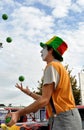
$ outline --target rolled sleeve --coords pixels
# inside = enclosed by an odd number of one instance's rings
[[[48,66],[45,70],[44,72],[43,85],[53,83],[54,81],[55,84],[55,88],[57,86],[59,79],[59,75],[55,68],[52,66]]]

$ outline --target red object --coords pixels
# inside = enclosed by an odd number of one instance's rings
[[[63,54],[67,49],[68,47],[66,43],[64,41],[57,49],[60,54],[63,55]]]
[[[46,111],[46,119],[49,119],[49,116],[47,110]]]
[[[25,128],[25,130],[39,130],[37,129],[41,127],[41,124],[34,124],[28,125],[24,124],[19,128]]]
[[[80,109],[84,109],[84,105],[77,105],[77,108]]]

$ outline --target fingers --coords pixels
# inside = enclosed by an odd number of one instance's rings
[[[15,87],[19,88],[19,86],[17,82],[15,86]]]
[[[29,90],[28,86],[26,86],[26,89]]]
[[[15,124],[16,124],[16,120],[14,118],[13,120],[11,116],[11,120],[7,123],[5,124],[9,127],[10,127]]]
[[[10,122],[6,124],[9,128],[10,127],[16,123],[16,121],[15,123],[12,119]]]
[[[19,85],[17,82],[15,86],[15,87],[19,89],[24,92],[24,89],[22,83]]]
[[[7,114],[5,118],[5,119],[12,116],[11,112]]]
[[[28,89],[28,86],[25,87]]]
[[[26,86],[26,90],[30,92],[30,88],[29,90],[28,86]]]
[[[12,118],[12,114],[10,113],[8,113],[5,118],[5,122],[7,126],[11,126],[10,125]]]
[[[17,83],[16,83],[15,87],[19,89],[25,93],[28,92],[30,93],[30,91],[28,87],[27,85],[25,89],[22,84],[21,82],[20,85]]]
[[[16,87],[20,89],[23,87],[21,83],[20,86],[17,82],[15,86]]]
[[[22,82],[19,87],[20,87],[21,90],[23,90]]]
[[[7,114],[5,119],[8,119],[6,118],[11,117],[11,120],[5,124],[10,127],[15,124],[18,120],[19,119],[19,115],[18,112],[12,112]]]

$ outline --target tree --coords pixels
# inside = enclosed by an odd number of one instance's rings
[[[68,73],[70,77],[71,84],[72,88],[75,101],[76,105],[78,105],[82,102],[81,101],[80,89],[77,84],[77,80],[75,74],[74,76],[70,73],[73,71],[69,69],[69,65],[66,65],[65,67],[68,72]]]
[[[0,104],[0,107],[5,107],[5,105],[4,104]]]
[[[11,102],[9,105],[8,103],[8,107],[12,107],[12,106]]]
[[[69,69],[69,65],[66,65],[65,67],[68,72],[68,73],[70,77],[71,84],[72,88],[75,101],[76,105],[79,105],[81,102],[80,89],[77,85],[77,81],[76,76],[74,76],[70,73],[73,71]],[[42,94],[42,88],[43,82],[43,78],[42,76],[41,81],[38,81],[39,85],[37,89],[39,90],[36,92],[34,92],[40,95]]]

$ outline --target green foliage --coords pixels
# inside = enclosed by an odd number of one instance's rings
[[[80,89],[77,85],[77,81],[76,76],[74,76],[70,73],[73,71],[69,69],[69,65],[66,65],[65,67],[68,72],[68,73],[70,77],[71,84],[73,92],[73,93],[75,100],[76,105],[78,105],[82,102],[81,101]]]
[[[80,89],[77,85],[77,83],[76,76],[74,76],[70,73],[73,71],[69,69],[69,65],[66,65],[65,67],[70,77],[71,84],[74,97],[76,105],[79,105],[81,102]],[[42,88],[43,82],[43,78],[42,76],[41,81],[38,81],[39,85],[37,89],[39,90],[36,92],[34,92],[40,95],[42,94]]]
[[[37,87],[38,91],[34,93],[41,95],[42,95],[42,90],[43,82],[43,78],[42,76],[41,81],[38,81],[39,85],[39,86]]]
[[[0,104],[0,107],[5,107],[5,105],[4,104]]]

